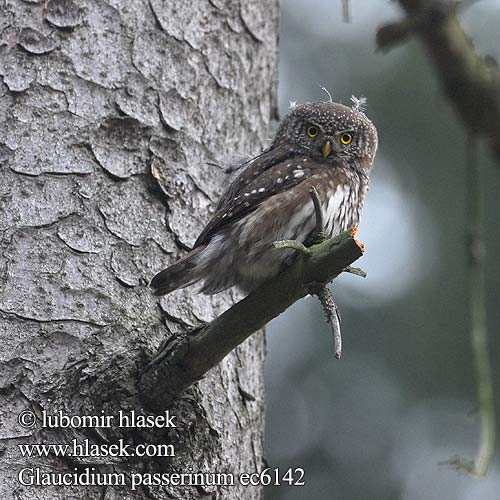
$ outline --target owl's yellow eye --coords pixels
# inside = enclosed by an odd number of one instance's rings
[[[340,137],[340,139],[341,143],[345,145],[349,145],[352,141],[353,138],[351,134],[349,133],[343,133]]]
[[[314,126],[315,125],[310,125],[309,127],[308,125],[306,132],[309,137],[312,138],[316,137],[318,135],[319,131],[318,127]]]

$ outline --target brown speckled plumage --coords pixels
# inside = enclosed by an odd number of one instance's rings
[[[330,237],[358,223],[369,181],[369,173],[377,148],[377,135],[375,127],[362,112],[336,103],[320,102],[296,106],[285,116],[271,146],[260,155],[246,162],[244,169],[223,194],[213,217],[198,237],[193,249],[188,255],[153,278],[151,285],[157,294],[165,294],[203,280],[202,291],[211,295],[235,285],[248,293],[265,280],[279,273],[293,258],[292,250],[276,250],[271,246],[274,241],[284,239],[296,239],[305,243],[312,234],[315,226],[314,208],[309,195],[309,187],[315,186],[322,201],[325,218],[325,232]],[[310,126],[316,134],[312,137],[307,133]],[[351,143],[343,144],[342,139],[350,137]]]

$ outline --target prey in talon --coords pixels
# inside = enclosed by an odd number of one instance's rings
[[[297,252],[292,249],[274,249],[273,242],[284,240],[295,240],[306,245],[317,237],[315,208],[311,200],[310,190],[315,187],[323,212],[323,234],[328,239],[358,224],[369,183],[369,176],[377,148],[377,130],[361,109],[359,100],[353,99],[355,105],[351,107],[332,102],[314,102],[295,106],[285,115],[270,146],[257,156],[244,162],[241,172],[223,193],[213,216],[197,239],[192,250],[183,258],[160,272],[152,279],[151,286],[155,294],[162,295],[197,283],[201,284],[201,291],[207,294],[214,294],[234,286],[248,294],[263,282],[277,275],[296,258]]]

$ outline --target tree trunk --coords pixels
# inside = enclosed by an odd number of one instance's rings
[[[264,335],[254,335],[169,408],[170,422],[158,420],[153,428],[119,427],[120,410],[125,417],[149,413],[141,407],[135,384],[141,371],[166,334],[175,334],[216,316],[232,302],[230,294],[208,297],[181,290],[157,301],[146,286],[153,274],[184,254],[199,233],[226,182],[224,171],[213,162],[233,152],[256,152],[264,145],[276,104],[277,0],[146,1],[0,0],[0,76],[0,249],[0,394],[0,499],[144,499],[261,499],[261,488],[241,485],[239,473],[262,470]],[[23,456],[29,443],[80,445],[102,445],[96,456],[83,457],[85,449],[74,448],[80,456],[58,456],[54,448],[45,456]],[[146,443],[172,445],[149,449],[149,457],[125,457],[125,452],[145,452],[137,446]],[[121,443],[130,445],[116,457],[104,456],[104,446]],[[111,417],[91,420],[73,419],[68,426],[62,416]],[[84,478],[109,485],[80,485]],[[195,473],[225,473],[229,476],[199,476]],[[173,473],[187,474],[176,486]],[[64,473],[68,486],[44,483],[61,481]],[[46,415],[59,416],[59,422],[46,422]]]

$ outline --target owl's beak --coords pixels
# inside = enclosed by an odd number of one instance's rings
[[[331,151],[331,145],[330,141],[326,141],[322,149],[322,153],[325,159],[330,155]]]

